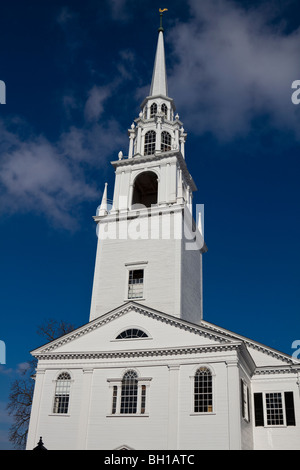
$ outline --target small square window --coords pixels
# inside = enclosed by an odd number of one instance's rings
[[[142,269],[139,269],[135,270],[131,270],[129,271],[128,292],[128,299],[132,299],[143,298],[144,275],[144,270]]]

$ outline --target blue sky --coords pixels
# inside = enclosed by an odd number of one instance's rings
[[[300,229],[299,214],[300,192],[299,185],[300,107],[291,103],[292,81],[300,79],[300,7],[298,1],[274,1],[182,0],[144,0],[28,1],[12,0],[1,5],[0,30],[0,79],[6,83],[6,105],[0,105],[0,234],[1,318],[0,339],[6,343],[6,364],[0,367],[0,449],[8,449],[7,431],[9,424],[5,411],[11,381],[18,377],[23,364],[29,359],[29,352],[44,342],[36,333],[37,327],[47,318],[61,319],[79,326],[88,322],[97,238],[93,217],[100,202],[104,183],[108,182],[108,198],[112,198],[114,174],[110,163],[121,149],[126,156],[128,149],[127,129],[138,115],[140,104],[149,91],[159,23],[158,7],[168,8],[164,21],[169,90],[188,136],[186,146],[187,165],[198,187],[193,202],[205,205],[205,239],[209,250],[204,257],[204,319],[289,354],[293,354],[292,341],[300,339],[299,248]]]

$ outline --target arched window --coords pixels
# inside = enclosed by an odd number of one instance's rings
[[[65,414],[68,413],[69,406],[70,386],[71,382],[71,378],[70,374],[66,372],[61,372],[56,381],[55,395],[54,400],[53,413]]]
[[[127,414],[132,414],[137,413],[137,407],[138,387],[138,383],[136,371],[130,370],[124,374],[122,381],[121,396],[121,402],[120,413]]]
[[[123,414],[132,415],[147,415],[148,412],[147,407],[147,396],[150,385],[151,377],[140,377],[135,370],[127,370],[124,374],[122,378],[118,379],[115,378],[111,379],[107,379],[110,384],[111,382],[112,394],[112,402],[111,415],[117,415]]]
[[[168,109],[165,103],[163,103],[161,107],[161,110],[162,112],[165,116],[166,118],[167,116]]]
[[[164,131],[163,131],[161,135],[161,151],[163,152],[170,151],[171,149],[171,136],[168,132]]]
[[[148,337],[148,335],[143,331],[139,329],[134,328],[130,328],[120,333],[116,338],[117,339],[124,339],[139,338]]]
[[[157,174],[151,171],[146,171],[139,174],[136,178],[134,182],[133,194],[132,201],[132,205],[142,205],[146,207],[151,207],[151,205],[157,204],[158,187]]]
[[[157,104],[155,103],[153,103],[150,108],[150,118],[153,118],[157,113]]]
[[[199,412],[205,413],[213,411],[213,404],[212,381],[212,375],[210,370],[206,367],[200,367],[197,371],[194,378],[194,412]]]
[[[155,152],[156,135],[155,131],[151,130],[152,131],[148,131],[145,135],[144,154],[145,155],[153,155]]]

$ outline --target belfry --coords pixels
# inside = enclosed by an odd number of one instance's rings
[[[196,222],[198,211],[193,205],[193,194],[197,189],[187,165],[192,156],[185,155],[186,133],[168,91],[164,44],[164,32],[161,22],[159,32],[150,91],[142,103],[140,113],[128,130],[128,155],[121,151],[111,163],[115,173],[114,189],[105,184],[101,203],[94,217],[98,239],[89,321],[75,330],[31,352],[37,361],[34,394],[26,449],[33,449],[41,436],[47,450],[180,450],[300,449],[300,430],[299,361],[283,353],[209,322],[203,318],[202,257],[207,250],[200,224]],[[112,192],[112,205],[107,203]]]

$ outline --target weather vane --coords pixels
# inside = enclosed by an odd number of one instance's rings
[[[163,9],[159,8],[160,16],[160,26],[159,31],[164,31],[162,24],[162,20],[163,14],[166,10],[167,11],[169,10],[166,8]]]

